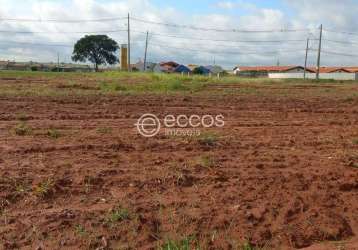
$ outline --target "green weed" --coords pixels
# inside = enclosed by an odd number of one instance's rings
[[[107,224],[111,224],[111,225],[116,223],[119,222],[130,219],[130,215],[129,210],[120,206],[112,210],[108,215],[106,219]]]
[[[100,127],[102,128],[98,128],[97,131],[99,134],[111,134],[112,132],[112,128],[104,127]]]
[[[49,196],[53,193],[54,183],[52,180],[48,179],[40,183],[35,187],[34,191],[35,195],[41,198],[45,198]]]
[[[14,133],[19,136],[23,136],[30,135],[32,132],[31,126],[30,128],[25,122],[22,122],[20,123],[13,128]]]
[[[61,134],[58,130],[54,129],[49,129],[47,132],[47,136],[53,139],[57,139],[61,137]]]
[[[87,235],[87,231],[85,229],[82,225],[77,225],[76,224],[75,229],[76,234],[80,235],[82,237]]]
[[[202,156],[200,159],[200,165],[206,168],[213,168],[218,166],[218,161],[212,156]]]
[[[20,113],[16,116],[17,120],[22,121],[24,122],[28,120],[28,118],[26,114],[24,113]]]
[[[179,241],[169,240],[171,239],[166,240],[164,244],[157,249],[159,250],[191,250],[193,249],[200,250],[200,248],[193,248],[190,246],[194,243],[195,239],[194,237],[187,237]]]
[[[205,146],[213,147],[217,145],[218,140],[218,136],[216,134],[208,133],[204,133],[206,134],[203,134],[199,137],[198,141],[200,145]]]

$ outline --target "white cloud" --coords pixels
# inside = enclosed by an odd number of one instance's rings
[[[215,4],[216,7],[221,9],[232,10],[240,10],[253,11],[257,10],[257,6],[256,5],[246,1],[242,1],[238,0],[236,1],[220,1]]]
[[[222,2],[219,2],[215,5],[219,8],[226,9],[234,9],[236,5],[234,2],[228,1],[220,1]]]
[[[311,32],[279,33],[250,33],[210,32],[191,29],[176,28],[132,21],[132,61],[143,58],[145,34],[147,30],[153,33],[166,34],[177,36],[217,40],[304,40],[309,36],[313,38],[318,36],[317,26],[321,23],[330,28],[340,30],[358,31],[358,21],[355,16],[358,11],[358,4],[353,0],[343,0],[346,4],[331,0],[303,0],[299,2],[285,0],[288,8],[295,11],[294,15],[290,15],[279,9],[261,8],[245,1],[219,1],[216,6],[226,10],[234,9],[246,10],[246,14],[238,16],[224,14],[220,11],[216,13],[189,15],[171,7],[163,9],[163,7],[154,5],[148,0],[110,0],[106,2],[93,0],[75,0],[57,1],[45,0],[41,1],[29,0],[22,4],[9,0],[0,0],[0,17],[51,19],[88,19],[108,17],[125,17],[129,11],[132,16],[157,22],[174,23],[210,28],[217,27],[222,29],[265,30],[287,28],[294,29],[311,28]],[[214,61],[227,67],[231,67],[237,64],[253,65],[264,64],[275,64],[278,59],[284,64],[303,64],[305,43],[278,43],[274,44],[219,42],[200,40],[189,40],[172,37],[160,36],[150,36],[149,59],[154,61],[167,60],[176,60],[182,63],[195,63],[208,64]],[[9,41],[43,43],[72,44],[83,35],[80,34],[1,34],[0,40],[0,59],[8,59],[42,61],[55,61],[59,51],[63,59],[70,60],[72,48],[28,46],[5,43],[1,41]],[[116,22],[71,24],[65,23],[32,23],[0,22],[0,30],[11,30],[39,32],[67,32],[126,29],[126,20]],[[334,44],[324,41],[323,50],[358,54],[358,46]],[[328,56],[323,54],[322,58],[323,64],[331,65],[336,64],[355,64],[356,58]],[[352,39],[358,42],[358,37],[328,33],[324,32],[324,38],[348,41]],[[119,43],[126,43],[127,37],[125,32],[107,33]],[[263,52],[285,51],[289,49],[298,53],[287,53],[267,54]],[[222,52],[226,54],[200,53],[191,50],[202,50]],[[314,51],[310,56],[310,63],[314,65],[316,56]],[[317,48],[317,42],[312,42],[312,47]],[[184,49],[167,48],[176,47]],[[257,55],[251,54],[257,51]]]

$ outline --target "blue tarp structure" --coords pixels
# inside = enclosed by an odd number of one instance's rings
[[[191,73],[191,70],[187,67],[184,65],[181,65],[177,66],[174,70],[174,72],[179,73]]]
[[[194,72],[200,72],[201,75],[208,75],[210,74],[210,70],[207,68],[203,66],[200,66],[196,68],[195,67]]]

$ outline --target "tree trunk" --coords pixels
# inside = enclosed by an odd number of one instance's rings
[[[99,64],[95,63],[95,72],[98,72],[98,65]]]

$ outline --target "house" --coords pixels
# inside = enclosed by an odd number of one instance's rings
[[[299,73],[304,72],[304,67],[300,66],[252,66],[254,67],[246,66],[238,66],[234,68],[234,70],[237,74],[243,72],[257,72],[276,73]],[[306,69],[313,72],[310,68]]]
[[[92,72],[93,70],[90,66],[86,65],[76,64],[63,64],[61,65],[60,66],[60,71],[63,72]],[[52,68],[52,71],[54,71],[54,68]]]
[[[14,62],[8,61],[7,65],[6,66],[6,70],[15,70],[22,71],[31,70],[31,67],[29,63],[18,62]]]
[[[162,62],[158,64],[154,67],[153,71],[157,73],[173,73],[175,69],[176,68],[180,65],[179,64],[175,62],[171,61],[167,62]]]
[[[187,66],[183,65],[178,65],[174,70],[175,73],[180,73],[187,74],[192,72]]]
[[[146,62],[146,68],[144,71],[144,62],[142,61],[140,61],[135,64],[131,65],[131,69],[134,71],[145,72],[143,71],[148,72],[153,72],[156,65],[156,63],[150,62]]]
[[[90,72],[93,70],[87,65],[76,64],[68,63],[63,63],[58,66],[58,64],[56,63],[38,63],[30,61],[31,62],[24,62],[4,61],[0,61],[0,70],[5,70],[26,71],[37,71],[54,72],[58,71],[63,72]]]
[[[207,68],[210,72],[211,73],[215,75],[220,74],[218,73],[223,73],[224,71],[224,70],[221,66],[215,65],[209,65],[204,67]]]
[[[234,68],[234,71],[235,75],[251,77],[267,77],[269,73],[303,73],[304,71],[304,67],[300,66],[252,66],[254,67],[246,66],[238,66]],[[314,73],[314,71],[310,68],[305,69],[310,73]]]
[[[358,73],[358,67],[320,67],[320,73]],[[317,72],[316,67],[310,67],[309,69],[313,71],[315,73]]]
[[[192,72],[195,68],[199,67],[199,65],[193,64],[188,64],[187,66]]]
[[[198,66],[200,67],[196,67],[193,71],[193,74],[205,75],[209,75],[211,73],[210,70],[203,66]]]
[[[344,69],[348,70],[350,73],[358,73],[358,67],[344,67]]]
[[[0,61],[0,70],[6,70],[7,69],[8,61]]]

